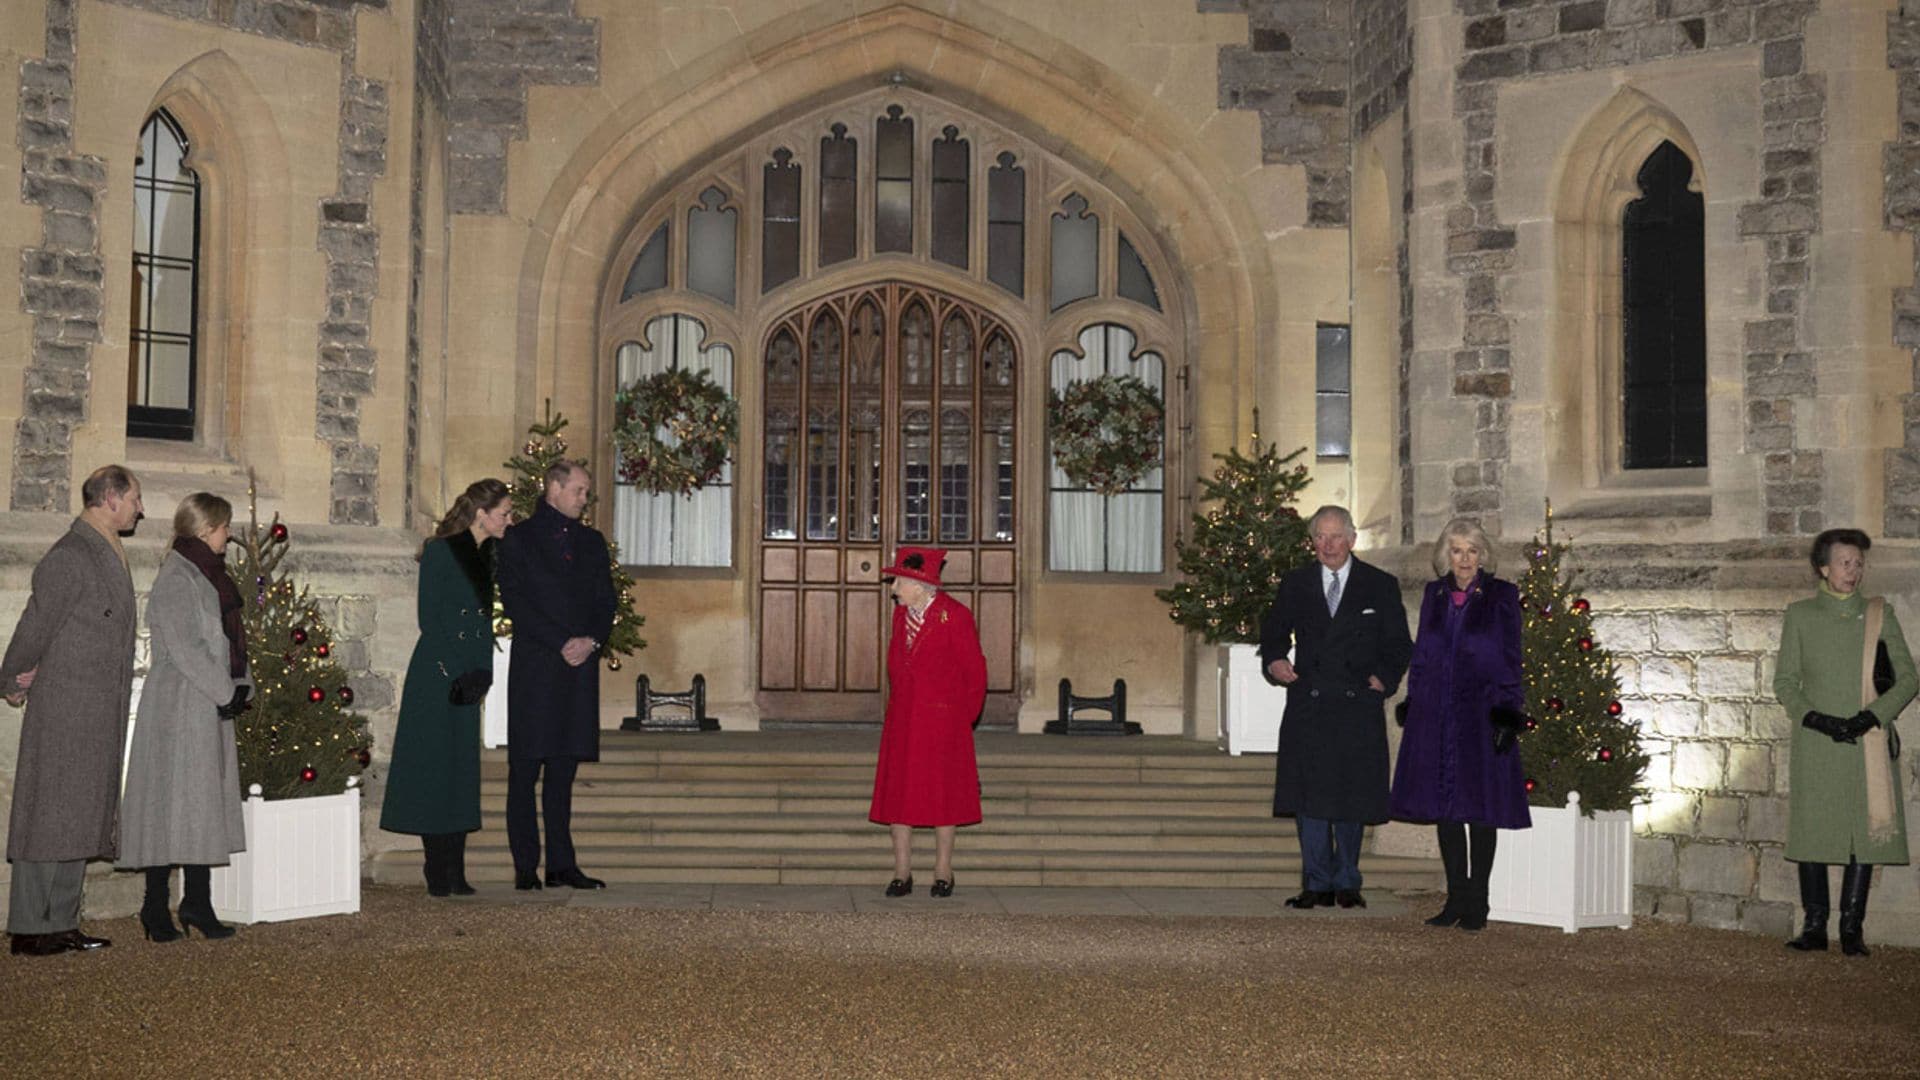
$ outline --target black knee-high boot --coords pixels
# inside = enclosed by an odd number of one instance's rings
[[[1865,957],[1870,955],[1870,950],[1864,945],[1863,934],[1864,915],[1871,882],[1872,866],[1850,861],[1843,871],[1841,891],[1841,906],[1838,926],[1841,948],[1844,955]]]
[[[1804,914],[1803,928],[1798,936],[1786,942],[1786,946],[1797,951],[1826,951],[1829,945],[1827,930],[1830,908],[1828,864],[1813,862],[1798,862],[1797,867],[1800,899]]]
[[[1468,866],[1468,885],[1470,898],[1462,914],[1460,925],[1463,930],[1477,931],[1485,927],[1490,909],[1488,883],[1497,845],[1497,831],[1493,826],[1475,824],[1467,828],[1469,845]]]
[[[476,891],[465,877],[465,856],[468,834],[464,832],[449,833],[448,855],[444,873],[444,879],[451,895],[466,896],[474,895]]]
[[[220,939],[234,936],[234,928],[220,922],[214,912],[210,892],[210,867],[205,865],[182,865],[183,896],[178,913],[183,928],[200,931],[205,938]]]
[[[1436,832],[1447,883],[1447,900],[1441,911],[1425,921],[1429,925],[1439,927],[1453,926],[1459,923],[1469,898],[1469,889],[1465,827],[1459,822],[1441,822],[1436,824]]]
[[[145,869],[145,892],[139,916],[147,940],[161,943],[178,941],[182,934],[174,924],[169,910],[171,866],[154,866]]]
[[[423,871],[429,895],[435,897],[449,896],[448,872],[450,837],[446,834],[423,834],[422,838],[424,861]]]

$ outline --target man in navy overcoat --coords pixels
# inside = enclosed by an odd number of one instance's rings
[[[579,762],[599,759],[599,656],[612,629],[616,608],[608,546],[601,533],[579,522],[587,503],[592,478],[583,466],[562,461],[547,470],[543,498],[532,516],[510,527],[501,541],[495,564],[501,599],[514,633],[509,678],[507,831],[519,889],[539,889],[540,842],[534,807],[534,786],[544,770],[541,803],[546,829],[546,885],[601,889],[605,883],[580,872],[570,834],[572,784]]]
[[[1365,907],[1357,859],[1365,825],[1387,821],[1389,767],[1384,708],[1407,669],[1412,647],[1398,579],[1351,556],[1356,533],[1350,513],[1339,506],[1324,506],[1308,522],[1317,563],[1287,573],[1263,622],[1260,652],[1270,678],[1289,688],[1277,749],[1274,814],[1296,816],[1303,864],[1303,892],[1285,902],[1290,907]]]

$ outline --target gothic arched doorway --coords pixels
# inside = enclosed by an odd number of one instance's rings
[[[1015,449],[1018,357],[1013,331],[992,311],[923,286],[888,281],[852,289],[796,307],[774,321],[763,343],[764,427],[757,570],[760,709],[767,719],[876,721],[884,710],[886,640],[893,606],[879,572],[899,544],[939,546],[949,553],[942,581],[976,615],[988,668],[987,720],[1011,722],[1015,714],[1017,614]]]

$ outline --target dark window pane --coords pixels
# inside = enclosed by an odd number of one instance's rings
[[[690,211],[688,238],[688,286],[693,289],[730,305],[735,301],[737,209],[724,206],[727,197],[719,188],[711,187],[702,193],[698,205]]]
[[[791,151],[781,147],[774,152],[774,160],[763,167],[764,193],[762,271],[763,275],[762,290],[767,292],[797,277],[799,272],[801,176],[800,166],[792,161]]]
[[[624,284],[621,297],[622,302],[643,293],[664,288],[667,282],[667,264],[669,241],[669,226],[663,222],[646,242],[632,264]]]
[[[1346,325],[1319,324],[1316,329],[1316,388],[1322,392],[1351,392],[1350,328]]]
[[[949,124],[943,131],[944,138],[934,141],[932,151],[932,255],[935,260],[964,269],[969,265],[970,211],[969,186],[969,143],[959,137],[958,128]]]
[[[1145,264],[1124,232],[1118,239],[1118,290],[1120,296],[1149,307],[1157,311],[1161,310],[1157,289]]]
[[[855,257],[857,244],[857,140],[847,137],[845,124],[835,123],[830,136],[821,138],[820,159],[819,264],[825,266]]]
[[[1706,464],[1704,258],[1704,208],[1701,194],[1688,190],[1694,165],[1672,142],[1664,142],[1651,153],[1635,177],[1643,195],[1629,203],[1623,215],[1622,256],[1623,346],[1623,466],[1630,469],[1696,467]]]
[[[1017,296],[1024,296],[1025,249],[1024,244],[1025,196],[1024,172],[1011,152],[1002,152],[988,172],[988,279]]]
[[[1056,311],[1077,300],[1094,296],[1097,292],[1099,219],[1089,211],[1087,199],[1075,193],[1062,202],[1062,210],[1052,216],[1052,242],[1050,308]]]
[[[1316,329],[1316,455],[1323,457],[1347,457],[1351,455],[1351,374],[1350,329],[1347,325],[1319,324]]]
[[[195,401],[200,190],[197,175],[185,164],[190,148],[184,131],[165,109],[150,115],[140,134],[139,153],[135,163],[133,252],[130,268],[131,312],[127,433],[134,436],[189,440],[196,434]]]
[[[912,227],[913,119],[904,117],[901,105],[890,105],[885,116],[876,120],[876,179],[875,252],[911,252],[913,244]]]
[[[900,539],[904,541],[928,541],[932,539],[930,495],[932,460],[932,427],[930,414],[924,408],[904,412],[902,416],[902,493]]]

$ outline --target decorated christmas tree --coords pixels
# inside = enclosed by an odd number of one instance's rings
[[[242,791],[257,783],[268,800],[340,794],[370,761],[372,740],[365,717],[351,709],[355,694],[335,654],[334,636],[304,586],[298,588],[281,565],[290,548],[290,531],[276,516],[264,529],[258,521],[255,491],[249,480],[249,523],[244,533],[236,533],[228,548],[229,570],[241,592],[250,671],[256,685],[249,709],[234,722]]]
[[[511,473],[509,479],[515,520],[524,520],[533,514],[544,495],[546,470],[563,459],[587,467],[586,459],[565,457],[567,444],[560,434],[569,423],[562,415],[553,414],[549,406],[547,418],[532,425],[520,452],[503,464]],[[621,564],[617,545],[609,537],[610,571],[617,605],[613,625],[604,649],[608,669],[618,671],[624,657],[647,647],[639,632],[646,619],[634,607],[632,595],[634,580]],[[502,637],[511,635],[511,623],[503,618],[496,599],[496,630]],[[591,526],[596,498],[591,495],[581,521]]]
[[[1295,462],[1305,451],[1304,447],[1282,457],[1271,443],[1263,447],[1256,430],[1246,455],[1235,449],[1214,456],[1220,463],[1211,478],[1201,478],[1203,510],[1194,513],[1191,537],[1176,543],[1177,565],[1185,580],[1155,594],[1171,606],[1170,618],[1210,642],[1258,642],[1262,620],[1283,574],[1311,559],[1307,524],[1293,504],[1308,482],[1307,467]]]
[[[1577,572],[1564,565],[1571,545],[1555,541],[1550,503],[1544,528],[1527,551],[1528,566],[1521,582],[1523,661],[1529,723],[1520,744],[1531,805],[1564,807],[1568,792],[1579,791],[1582,811],[1625,810],[1643,793],[1638,783],[1648,763],[1635,722],[1626,717],[1613,658],[1595,636],[1590,603],[1576,589]]]

